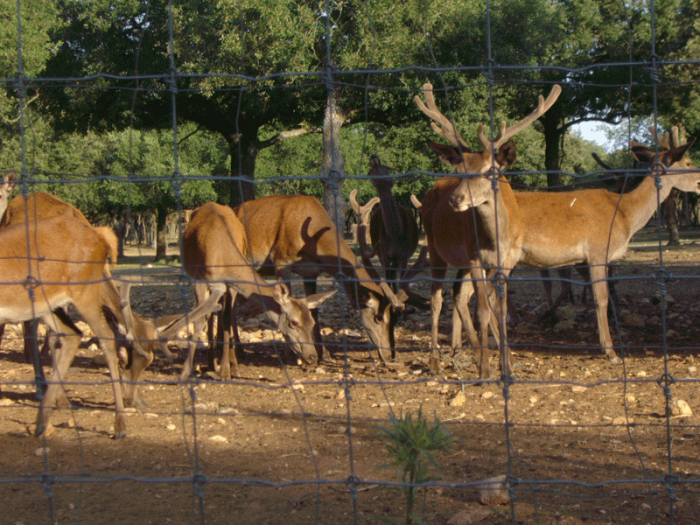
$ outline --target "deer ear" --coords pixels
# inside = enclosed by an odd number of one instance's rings
[[[437,154],[441,161],[449,165],[458,165],[464,162],[464,159],[458,149],[452,146],[437,143],[430,140],[426,140],[428,146]]]
[[[502,167],[510,166],[514,164],[517,158],[517,153],[515,144],[513,140],[509,140],[508,142],[504,144],[499,148],[496,161],[497,160],[498,164]]]
[[[318,308],[322,303],[337,293],[337,289],[335,289],[330,291],[321,293],[314,294],[303,299],[302,300],[307,306],[310,310]]]
[[[289,303],[290,299],[290,293],[289,289],[282,281],[278,281],[275,285],[273,291],[273,296],[276,302],[282,306]]]
[[[695,142],[695,138],[686,144],[673,149],[665,154],[663,157],[664,159],[664,165],[669,166],[676,162],[680,161],[685,155],[688,150],[693,144]]]
[[[642,163],[650,164],[654,162],[656,155],[654,151],[647,147],[642,145],[632,145],[631,151],[636,160]]]

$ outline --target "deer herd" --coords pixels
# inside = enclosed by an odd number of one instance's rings
[[[496,137],[488,137],[480,123],[476,133],[483,150],[472,152],[452,121],[438,109],[431,84],[425,84],[415,103],[430,120],[433,130],[450,144],[426,141],[442,162],[454,166],[455,175],[439,178],[421,200],[411,197],[421,216],[426,243],[413,267],[408,265],[419,244],[420,231],[412,210],[397,203],[392,194],[393,177],[375,154],[370,157],[370,179],[378,195],[361,207],[354,189],[349,198],[358,219],[357,235],[361,264],[317,199],[305,196],[271,196],[244,203],[234,209],[211,202],[194,211],[182,235],[183,269],[195,287],[195,307],[189,312],[156,319],[143,318],[132,311],[129,298],[131,283],[111,276],[116,260],[116,237],[110,228],[93,227],[78,209],[41,191],[9,200],[18,176],[9,171],[0,187],[0,261],[3,277],[0,287],[0,337],[5,323],[25,323],[25,356],[34,362],[38,388],[46,386],[33,432],[38,436],[50,428],[49,417],[53,405],[67,402],[63,382],[83,336],[66,309],[72,306],[98,340],[110,374],[115,400],[115,439],[126,435],[125,406],[142,403],[138,389],[140,375],[159,351],[171,359],[178,357],[167,346],[183,328],[188,328],[188,352],[180,378],[190,377],[199,333],[208,325],[209,363],[225,380],[238,373],[233,341],[239,342],[236,318],[238,297],[258,304],[287,342],[288,354],[310,365],[330,358],[322,340],[317,308],[338,290],[317,294],[317,277],[323,272],[335,278],[351,308],[358,311],[368,339],[384,364],[395,358],[394,324],[406,305],[431,310],[431,371],[439,372],[438,320],[443,304],[442,290],[448,267],[455,268],[451,345],[453,352],[461,347],[465,329],[482,380],[490,378],[488,331],[501,342],[500,367],[502,375],[514,374],[507,342],[508,277],[517,264],[543,270],[577,268],[592,286],[601,349],[613,364],[622,362],[614,350],[608,322],[608,267],[624,255],[632,236],[644,226],[673,189],[700,194],[700,171],[685,155],[693,143],[680,144],[677,127],[650,147],[632,141],[631,149],[640,169],[648,170],[632,190],[582,189],[567,191],[514,191],[502,171],[516,161],[515,135],[535,122],[555,103],[562,89],[556,84],[546,99],[541,95],[534,111],[511,128],[502,123]],[[47,384],[32,347],[32,323],[39,321],[47,327],[45,347],[52,353],[53,373]],[[416,275],[427,267],[431,275],[430,303],[409,288]],[[293,298],[288,284],[292,273],[302,276],[305,298]],[[472,295],[476,295],[476,329],[468,305]],[[383,279],[371,261],[377,255],[385,272]],[[223,341],[220,364],[214,352],[215,341]],[[124,370],[120,371],[120,356],[125,356]],[[220,334],[213,334],[215,317]],[[272,274],[276,282],[263,279]]]

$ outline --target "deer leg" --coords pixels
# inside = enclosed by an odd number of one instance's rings
[[[456,279],[453,283],[452,290],[453,301],[456,303],[452,313],[452,328],[451,347],[454,355],[457,349],[462,347],[463,343],[463,327],[461,318],[459,313],[459,309],[456,307],[457,297],[460,292],[461,287],[465,285],[464,280],[464,270],[460,269],[457,273]]]
[[[208,342],[207,353],[208,370],[214,370],[217,357],[219,357],[219,343],[223,338],[222,318],[224,307],[221,311],[215,314],[213,313],[207,317],[207,338]]]
[[[327,362],[332,362],[330,354],[324,344],[321,333],[318,315],[318,308],[310,310],[314,323],[313,332],[314,340],[318,357],[318,362],[326,361]],[[305,296],[308,297],[317,293],[317,282],[316,278],[304,278],[303,281]]]
[[[219,373],[222,380],[231,380],[233,370],[233,376],[238,376],[236,353],[231,348],[231,336],[233,328],[234,319],[233,314],[233,304],[236,298],[237,292],[230,288],[223,297],[224,303],[224,307],[221,313],[220,318],[221,331],[223,336],[222,353],[222,359],[220,369],[216,371]]]
[[[202,312],[215,311],[221,297],[226,293],[226,285],[223,283],[216,283],[209,286],[195,286],[195,291],[197,306],[190,313],[191,318],[195,318],[193,334],[191,334],[188,344],[188,355],[183,367],[180,377],[182,381],[188,379],[192,372],[196,345],[199,335],[206,322],[206,316],[201,315]],[[210,294],[205,298],[207,292]]]
[[[481,298],[483,287],[483,283],[476,283],[471,272],[463,280],[458,294],[455,298],[455,308],[458,312],[461,321],[466,330],[477,366],[480,378],[484,379],[490,377],[490,370],[488,356],[488,346],[484,344],[483,337],[484,332],[486,335],[486,342],[487,344],[488,317],[486,321],[485,332],[481,323],[483,316],[483,302]],[[482,340],[479,339],[475,330],[468,304],[469,300],[476,290],[477,294],[477,313],[479,317],[482,334]],[[485,315],[489,315],[488,310]]]
[[[591,265],[589,268],[592,282],[591,285],[595,302],[599,333],[600,342],[602,349],[605,354],[613,364],[622,364],[621,360],[616,354],[614,350],[608,322],[607,310],[608,306],[609,296],[608,284],[606,279],[607,273],[605,264],[599,265]]]
[[[443,262],[440,267],[433,266],[431,269],[432,282],[431,283],[431,356],[429,359],[429,367],[432,372],[438,373],[440,369],[439,343],[438,339],[439,331],[439,318],[442,308],[443,301],[442,290],[442,282],[446,273],[446,269]],[[435,259],[431,256],[431,262]]]

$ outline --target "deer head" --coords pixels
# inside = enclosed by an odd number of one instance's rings
[[[483,175],[495,170],[499,171],[515,162],[516,158],[515,144],[511,139],[518,133],[532,124],[550,108],[559,97],[562,88],[555,84],[546,100],[540,94],[537,107],[533,111],[514,126],[507,127],[506,122],[502,122],[498,133],[493,142],[485,136],[483,123],[478,126],[478,137],[484,149],[478,152],[471,151],[451,120],[441,113],[435,103],[432,84],[425,84],[422,89],[426,101],[425,105],[419,96],[414,97],[414,101],[422,112],[432,119],[431,126],[436,133],[449,141],[451,146],[435,143],[428,140],[429,147],[435,151],[443,162],[455,166],[456,173],[466,174]],[[487,198],[487,193],[491,193],[491,183],[484,177],[474,178],[465,178],[454,191],[450,201],[451,206],[457,211],[462,211],[479,204],[478,200]],[[471,185],[470,180],[480,181]]]
[[[670,185],[681,191],[700,193],[700,181],[696,180],[700,169],[692,163],[691,159],[685,155],[694,143],[695,139],[681,146],[679,136],[679,130],[677,126],[673,126],[670,132],[666,132],[663,137],[659,137],[654,126],[650,126],[649,130],[660,151],[657,153],[654,149],[641,144],[635,141],[631,141],[630,145],[632,153],[640,165],[654,169],[654,164],[658,161],[668,169],[661,183]]]

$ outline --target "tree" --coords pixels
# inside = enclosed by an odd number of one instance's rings
[[[208,2],[186,1],[173,6],[173,53],[175,70],[171,70],[167,11],[166,4],[134,1],[117,3],[106,0],[81,1],[71,0],[62,4],[66,27],[54,35],[61,48],[44,72],[46,76],[86,78],[77,86],[68,84],[54,91],[48,106],[63,129],[85,131],[89,130],[150,129],[171,127],[173,110],[178,117],[221,135],[230,148],[232,177],[228,195],[221,199],[234,204],[253,197],[252,179],[258,152],[289,136],[284,132],[262,141],[258,133],[265,125],[276,124],[284,129],[295,128],[295,134],[309,132],[307,122],[316,120],[322,107],[321,96],[309,96],[320,88],[308,83],[306,75],[280,74],[285,71],[319,71],[314,45],[318,31],[315,9],[306,2],[269,1],[262,5],[254,0]],[[145,79],[130,78],[137,74],[150,76]]]

